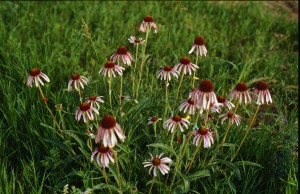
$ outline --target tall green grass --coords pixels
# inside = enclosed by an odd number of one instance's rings
[[[106,102],[100,110],[100,117],[109,112],[107,80],[97,73],[105,62],[120,45],[125,45],[133,55],[134,47],[126,40],[132,35],[145,36],[137,30],[144,16],[151,14],[158,26],[158,34],[150,34],[146,52],[148,56],[137,103],[132,100],[124,103],[123,109],[125,113],[122,125],[126,135],[125,143],[117,145],[120,167],[122,171],[124,193],[134,193],[136,187],[140,193],[147,193],[153,181],[153,193],[164,193],[168,187],[163,177],[159,180],[153,180],[141,163],[148,158],[148,153],[157,150],[172,154],[172,150],[168,150],[160,144],[166,137],[153,138],[153,127],[147,124],[147,117],[155,115],[162,116],[164,108],[164,83],[157,79],[159,66],[176,65],[182,56],[187,56],[195,37],[199,35],[204,36],[209,56],[199,59],[200,71],[196,74],[200,79],[209,79],[213,81],[217,95],[227,96],[238,82],[242,81],[251,86],[258,80],[268,81],[274,102],[271,106],[262,106],[253,128],[235,161],[230,163],[227,156],[217,159],[204,169],[200,163],[186,176],[179,173],[176,178],[174,193],[296,193],[298,189],[298,156],[297,152],[298,130],[298,20],[289,19],[284,11],[277,13],[265,6],[265,2],[222,3],[218,2],[136,2],[126,1],[114,2],[1,2],[0,7],[0,39],[2,43],[0,49],[0,144],[2,148],[0,154],[0,193],[62,193],[65,185],[74,186],[73,193],[93,188],[95,193],[107,193],[109,189],[116,192],[118,190],[115,165],[107,171],[111,184],[106,185],[100,167],[90,161],[90,153],[84,124],[76,122],[74,118],[75,111],[79,104],[76,92],[67,92],[67,83],[72,73],[77,72],[89,78],[92,82],[84,89],[84,95],[103,95]],[[52,119],[39,95],[37,88],[30,88],[26,86],[29,70],[34,67],[38,67],[49,76],[51,82],[42,87],[49,100],[49,105],[59,121],[60,117],[55,105],[62,104],[63,108],[62,114],[65,125],[66,138],[62,139],[56,134]],[[256,108],[242,109],[242,126],[230,131],[225,149],[231,154],[244,135],[243,131]],[[91,44],[82,34],[82,17],[89,26],[99,57],[98,61]],[[131,69],[126,69],[124,73],[124,95],[132,96],[131,89]],[[186,79],[181,90],[177,104],[186,99],[190,90],[190,80]],[[179,80],[170,81],[170,105],[174,103],[177,87]],[[113,92],[114,107],[118,108],[118,90]],[[166,133],[159,121],[157,130]],[[200,159],[211,150],[202,150]],[[193,153],[188,152],[184,158],[189,159]],[[114,85],[117,89],[119,84],[116,78]],[[190,55],[191,60],[195,62],[195,55]],[[170,180],[174,172],[171,166]],[[177,145],[175,151],[182,149]],[[225,130],[226,125],[219,128]]]

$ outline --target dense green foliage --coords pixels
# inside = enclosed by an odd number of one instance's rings
[[[201,79],[210,79],[214,84],[214,89],[217,95],[228,96],[238,82],[243,81],[251,88],[256,81],[263,80],[268,82],[274,103],[270,105],[262,105],[258,114],[254,126],[235,160],[230,163],[230,156],[219,155],[212,163],[205,167],[200,163],[206,154],[211,155],[211,149],[201,150],[199,162],[187,175],[177,174],[174,188],[176,193],[296,193],[298,189],[298,73],[298,20],[288,18],[286,11],[269,9],[264,2],[244,2],[238,3],[202,2],[117,2],[4,2],[0,3],[0,105],[0,144],[2,148],[0,154],[0,193],[61,193],[66,184],[75,186],[74,193],[91,188],[97,193],[107,193],[108,189],[118,190],[116,170],[113,164],[107,171],[111,184],[106,186],[101,168],[95,163],[91,163],[85,124],[74,119],[75,110],[79,105],[77,92],[67,92],[67,84],[72,73],[77,72],[89,78],[90,82],[85,88],[84,96],[96,95],[104,96],[105,103],[100,110],[100,118],[110,111],[107,79],[98,73],[104,64],[120,45],[125,45],[134,57],[135,49],[127,40],[132,35],[140,36],[144,38],[144,34],[137,30],[145,15],[152,15],[158,27],[158,34],[150,33],[146,53],[148,57],[145,68],[138,98],[123,103],[124,114],[121,120],[118,100],[119,79],[113,80],[113,105],[126,135],[126,141],[116,147],[122,176],[124,193],[133,193],[136,187],[140,193],[148,193],[152,178],[142,164],[148,158],[150,153],[158,154],[162,152],[176,162],[176,154],[157,143],[169,144],[168,136],[162,126],[162,120],[157,125],[157,130],[165,132],[159,137],[154,139],[152,125],[147,125],[147,118],[154,115],[163,117],[165,105],[165,82],[156,78],[160,66],[175,65],[184,56],[188,56],[195,62],[195,55],[187,55],[195,37],[200,35],[204,37],[209,56],[199,58],[200,69],[196,75]],[[64,139],[57,135],[55,125],[36,87],[31,88],[26,85],[30,69],[34,67],[40,68],[52,80],[42,88],[48,100],[49,106],[64,129]],[[239,114],[242,118],[242,124],[230,130],[224,149],[230,154],[241,140],[255,110],[254,104],[240,108]],[[154,180],[152,193],[165,193],[174,171],[173,165],[168,178],[161,176]],[[123,95],[132,97],[132,69],[125,68]],[[191,78],[185,78],[181,89],[177,106],[189,96]],[[169,89],[169,103],[174,104],[179,79],[171,79]],[[87,22],[96,50],[97,56],[90,41],[83,35],[82,18]],[[188,161],[192,154],[192,145],[191,153],[187,153],[183,160]],[[62,104],[62,111],[54,109],[56,104]],[[226,125],[220,125],[220,135],[225,131]],[[176,144],[173,151],[177,153],[181,145]]]

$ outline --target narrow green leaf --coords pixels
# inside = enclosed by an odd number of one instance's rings
[[[235,164],[224,160],[219,159],[215,159],[216,164],[217,163],[221,163],[226,165],[234,171],[234,172],[237,176],[240,181],[241,179],[241,175],[239,170]]]
[[[171,153],[177,157],[178,157],[178,156],[175,151],[174,149],[169,146],[165,144],[159,143],[153,143],[155,144],[150,144],[146,146],[160,148],[167,151]]]
[[[199,171],[195,173],[191,174],[185,177],[190,181],[192,181],[199,178],[206,177],[210,176],[210,174],[209,170],[201,170],[203,171]]]
[[[247,161],[238,161],[234,163],[236,166],[243,165],[244,167],[244,165],[257,167],[262,168],[263,168],[261,165],[253,162]]]

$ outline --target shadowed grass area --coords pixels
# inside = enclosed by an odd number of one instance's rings
[[[209,56],[199,58],[197,76],[200,80],[209,78],[214,84],[214,89],[217,95],[228,96],[238,82],[245,82],[250,90],[259,79],[268,82],[274,103],[270,105],[262,105],[252,130],[235,161],[230,164],[226,155],[205,167],[201,163],[206,154],[210,155],[212,151],[203,149],[199,155],[199,164],[186,176],[180,173],[175,181],[174,193],[293,193],[298,191],[298,145],[298,19],[290,19],[285,10],[273,10],[264,2],[221,3],[217,2],[125,2],[104,2],[1,2],[0,7],[0,39],[2,43],[0,50],[0,141],[2,147],[0,154],[0,183],[1,193],[62,193],[66,183],[74,193],[93,187],[96,193],[118,190],[116,169],[114,165],[106,171],[111,184],[106,184],[102,168],[91,162],[88,138],[85,133],[86,127],[82,121],[78,122],[74,119],[76,109],[79,105],[77,92],[67,92],[67,85],[72,73],[77,72],[91,80],[82,93],[85,98],[92,95],[104,96],[105,104],[101,105],[99,119],[110,112],[107,79],[98,73],[105,63],[120,45],[124,45],[134,57],[135,49],[127,40],[131,35],[145,37],[138,29],[145,15],[152,15],[158,27],[158,34],[150,33],[146,53],[148,57],[146,61],[138,98],[123,103],[124,116],[120,118],[120,109],[118,101],[120,78],[113,80],[113,108],[126,135],[126,141],[117,147],[124,192],[131,193],[133,188],[137,188],[140,193],[147,193],[152,182],[154,182],[153,193],[166,193],[175,167],[171,165],[170,178],[161,177],[151,182],[152,178],[142,164],[153,150],[164,152],[166,156],[172,152],[158,146],[154,148],[148,144],[168,142],[161,121],[156,126],[161,135],[154,139],[152,125],[147,125],[147,118],[154,115],[162,117],[165,107],[165,82],[157,79],[159,67],[167,65],[174,66],[184,56],[188,56],[194,63],[196,56],[188,54],[195,37],[200,35],[204,37]],[[50,115],[41,99],[37,87],[29,88],[26,83],[32,67],[37,67],[50,77],[50,83],[46,83],[43,89],[50,108],[61,125],[65,139],[61,139]],[[254,105],[240,108],[239,115],[243,118],[242,125],[230,130],[225,149],[230,153],[237,149],[236,145],[243,137],[255,109]],[[179,79],[171,79],[169,89],[169,100],[171,107],[176,102],[177,107],[187,98],[191,88],[191,78],[184,78],[178,100],[174,103]],[[125,68],[123,82],[123,95],[132,97],[132,69]],[[82,19],[87,23],[96,49],[97,55],[90,41],[83,36]],[[220,125],[218,129],[220,134],[225,132],[226,125]],[[192,155],[192,150],[184,156],[185,164]],[[176,153],[182,148],[177,144],[174,149]],[[62,104],[62,111],[54,107],[58,104]],[[176,107],[175,114],[180,111]],[[242,163],[248,161],[253,163]]]

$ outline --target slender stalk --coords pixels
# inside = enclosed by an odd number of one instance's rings
[[[116,151],[115,151],[112,149],[111,149],[113,153],[114,158],[116,166],[118,178],[119,189],[120,189],[119,193],[122,194],[123,193],[121,180],[121,176],[118,163],[117,155]]]
[[[201,145],[203,138],[201,138],[199,144],[194,152],[192,156],[192,158],[190,162],[187,166],[185,173],[185,175],[186,175],[192,166],[194,160],[196,155],[200,149],[201,147]]]
[[[105,179],[106,184],[109,185],[108,179],[105,169],[105,167],[103,167],[102,172]],[[110,194],[112,194],[112,191],[109,189]]]
[[[169,98],[168,92],[169,82],[167,78],[166,83],[167,81],[166,86],[166,92],[165,103],[166,101],[165,107],[165,111],[163,120],[165,120],[165,119],[167,115],[167,110],[169,107],[169,102],[168,98]]]
[[[183,146],[184,146],[184,147],[181,154],[180,155],[179,159],[177,160],[175,164],[175,168],[174,175],[172,179],[170,189],[170,193],[173,191],[171,190],[175,179],[176,177],[176,176],[180,162],[183,158],[188,147],[188,143],[190,140],[193,134],[193,131],[191,131],[188,137],[188,138]],[[198,125],[197,124],[200,114],[200,110],[198,110],[198,113],[196,117],[195,123],[193,128],[194,128]]]
[[[206,161],[208,154],[209,150],[207,150],[204,158],[202,163],[201,167],[203,167]]]
[[[174,111],[176,104],[177,100],[181,86],[183,79],[184,75],[184,71],[182,69],[182,73],[181,78],[179,83],[178,88],[176,95],[176,96],[174,103],[172,111],[173,109]]]
[[[133,75],[133,81],[132,94],[135,98],[136,95],[135,94],[135,81],[136,71],[136,67],[138,56],[138,52],[139,44],[136,44],[136,47],[135,60],[133,71],[134,72]]]
[[[192,158],[190,162],[187,166],[185,174],[187,174],[191,167],[193,163],[194,159],[196,155],[200,149],[201,146],[200,146],[202,142],[203,138],[201,138],[199,144],[193,154]],[[206,111],[206,116],[204,124],[206,126],[208,119],[209,107]],[[200,113],[200,110],[199,111]]]
[[[112,103],[112,88],[111,90],[112,84],[112,76],[110,76],[109,79],[109,96],[110,106],[112,114],[113,114]]]
[[[91,138],[90,136],[88,140],[89,141],[88,148],[89,146],[91,153],[93,151]],[[89,120],[88,118],[86,123],[87,131],[89,131]],[[85,114],[87,113],[82,113]]]
[[[140,67],[140,73],[138,82],[136,94],[136,98],[138,97],[138,93],[139,89],[142,76],[143,65],[145,62],[145,54],[147,43],[149,33],[150,29],[148,25],[146,31],[146,36],[144,46],[142,52],[142,59]]]
[[[156,138],[156,122],[154,122],[153,125],[154,133]]]
[[[81,104],[83,101],[82,95],[79,82],[75,83],[77,84],[78,91],[80,99]]]
[[[233,122],[233,118],[230,118],[229,121],[228,125],[226,129],[225,134],[222,141],[220,145],[223,145],[225,142],[227,135],[229,131],[229,129]],[[235,109],[234,113],[235,115],[239,106],[239,104],[237,104]]]
[[[57,121],[56,120],[56,119],[53,114],[46,101],[44,101],[47,109],[49,112],[54,122],[54,123],[57,127],[59,131],[62,131]],[[43,99],[44,97],[45,99],[45,97],[42,90],[40,86],[40,84],[38,84],[38,88]],[[64,139],[64,136],[60,133],[59,133],[56,131],[59,136],[63,139]]]
[[[153,176],[152,182],[149,190],[149,194],[151,194],[153,186],[154,180],[155,180],[155,176]]]
[[[248,124],[248,127],[246,131],[246,133],[243,138],[235,154],[231,160],[231,162],[232,162],[234,158],[235,158],[239,151],[247,136],[251,128],[256,117],[260,107],[260,105],[258,105],[255,113],[251,121],[249,126]]]
[[[186,151],[188,147],[188,143],[193,134],[193,131],[191,131],[188,137],[188,138],[183,146],[184,146],[182,153],[181,153],[179,158],[176,162],[175,164],[174,175],[171,182],[169,193],[172,193],[172,187],[174,183],[178,169],[180,162],[183,158]]]
[[[192,88],[194,88],[195,82],[196,76],[195,78],[196,74],[196,69],[195,69],[192,80]],[[198,61],[198,56],[196,53],[196,60],[195,65],[197,65]]]
[[[170,144],[173,149],[173,144],[174,136],[176,132],[176,128],[178,127],[175,127],[173,132],[172,135]],[[176,125],[177,125],[177,124],[176,123]]]

